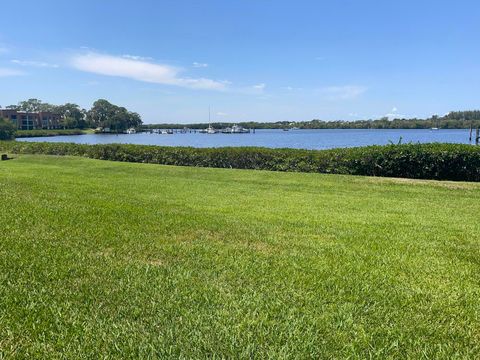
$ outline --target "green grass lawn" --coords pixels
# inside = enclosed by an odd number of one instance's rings
[[[479,358],[480,352],[480,184],[327,175],[181,167],[111,162],[69,157],[23,156],[0,164],[0,357],[39,358],[166,358],[371,358]]]

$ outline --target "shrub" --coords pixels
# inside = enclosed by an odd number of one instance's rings
[[[14,138],[15,136],[15,132],[16,130],[14,125],[11,121],[4,119],[0,119],[0,140],[10,140]]]
[[[16,153],[81,156],[105,160],[162,164],[170,165],[286,171],[329,173],[359,175],[466,181],[480,181],[480,147],[463,144],[445,144],[439,143],[374,146],[325,150],[277,149],[249,147],[202,148],[180,147],[165,147],[145,145],[112,144],[102,145],[90,145],[66,143],[18,142],[0,142],[0,150]]]
[[[37,130],[20,130],[16,131],[15,136],[16,138],[37,137],[46,137],[62,135],[81,135],[85,133],[83,130],[75,129],[52,129],[48,130],[41,129]]]

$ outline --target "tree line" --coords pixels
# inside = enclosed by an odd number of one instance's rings
[[[254,122],[239,122],[237,124],[246,128],[265,129],[289,129],[293,128],[306,129],[428,129],[432,128],[447,129],[467,129],[471,127],[475,128],[480,127],[480,110],[472,111],[459,111],[451,112],[441,117],[435,115],[426,119],[414,118],[406,118],[390,119],[386,117],[379,119],[374,119],[350,121],[341,120],[331,121],[327,121],[316,119],[308,121],[302,121]],[[211,123],[205,123],[179,124],[171,123],[143,125],[143,127],[149,129],[157,128],[168,129],[176,129],[185,127],[193,129],[205,129],[210,125],[216,128],[224,128],[232,125],[232,123],[221,122]]]
[[[115,105],[102,98],[94,102],[91,108],[87,110],[74,103],[68,103],[61,105],[56,105],[43,102],[37,99],[29,99],[24,101],[20,101],[17,105],[9,105],[4,108],[8,109],[29,112],[51,112],[61,116],[61,126],[65,129],[76,129],[95,128],[99,127],[112,129],[112,131],[122,131],[132,127],[137,128],[143,123],[140,116],[137,112],[132,112],[123,107]]]
[[[480,128],[480,110],[470,110],[468,111],[453,111],[443,116],[435,115],[426,119],[416,118],[403,118],[391,119],[387,118],[349,121],[342,120],[330,121],[315,119],[308,121],[248,122],[240,122],[236,124],[246,128],[265,129],[288,129],[292,128],[307,129],[427,129],[431,128],[448,129]],[[61,115],[61,126],[65,129],[106,128],[120,132],[132,127],[137,128],[142,126],[142,119],[138,113],[130,111],[123,107],[115,105],[104,99],[100,99],[94,102],[91,108],[87,110],[74,103],[68,103],[61,105],[55,105],[43,102],[37,99],[30,99],[20,102],[16,105],[9,105],[4,108],[21,111],[32,112],[47,111]],[[176,129],[180,128],[203,129],[209,127],[209,123],[194,123],[188,124],[168,123],[143,125],[145,129],[161,128],[166,129]],[[232,123],[222,122],[211,123],[214,128],[224,128],[232,125]]]

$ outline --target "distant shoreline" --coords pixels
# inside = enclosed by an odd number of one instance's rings
[[[15,138],[19,138],[42,137],[65,136],[74,135],[80,135],[91,134],[94,132],[90,129],[52,129],[48,130],[40,129],[38,130],[17,130],[15,134]]]
[[[174,123],[144,124],[140,127],[143,129],[181,129],[185,128],[192,129],[205,129],[211,126],[214,128],[226,128],[236,124],[247,129],[347,129],[429,129],[433,128],[444,129],[467,129],[480,127],[480,111],[472,111],[470,112],[453,112],[444,117],[434,117],[426,119],[395,119],[391,120],[387,118],[372,120],[342,121],[344,120],[332,121],[327,121],[317,120],[293,122],[286,121],[270,122],[222,122],[182,124]]]

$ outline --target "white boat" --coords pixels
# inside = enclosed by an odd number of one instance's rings
[[[215,129],[209,125],[210,126],[206,129],[206,133],[209,134],[214,134],[218,133],[218,130]]]
[[[436,127],[432,127],[431,130],[438,130],[440,129]]]
[[[211,115],[210,106],[209,108],[209,115],[208,119],[209,121],[209,125],[207,129],[203,129],[205,130],[200,132],[210,134],[215,134],[219,132],[218,130],[214,129],[211,125]]]
[[[167,130],[163,130],[159,133],[162,134],[168,134]]]
[[[230,132],[237,134],[244,133],[248,133],[251,131],[248,129],[246,129],[241,126],[234,124],[231,129],[232,131]]]
[[[136,130],[134,128],[130,128],[128,129],[127,129],[126,133],[129,134],[136,134]]]

